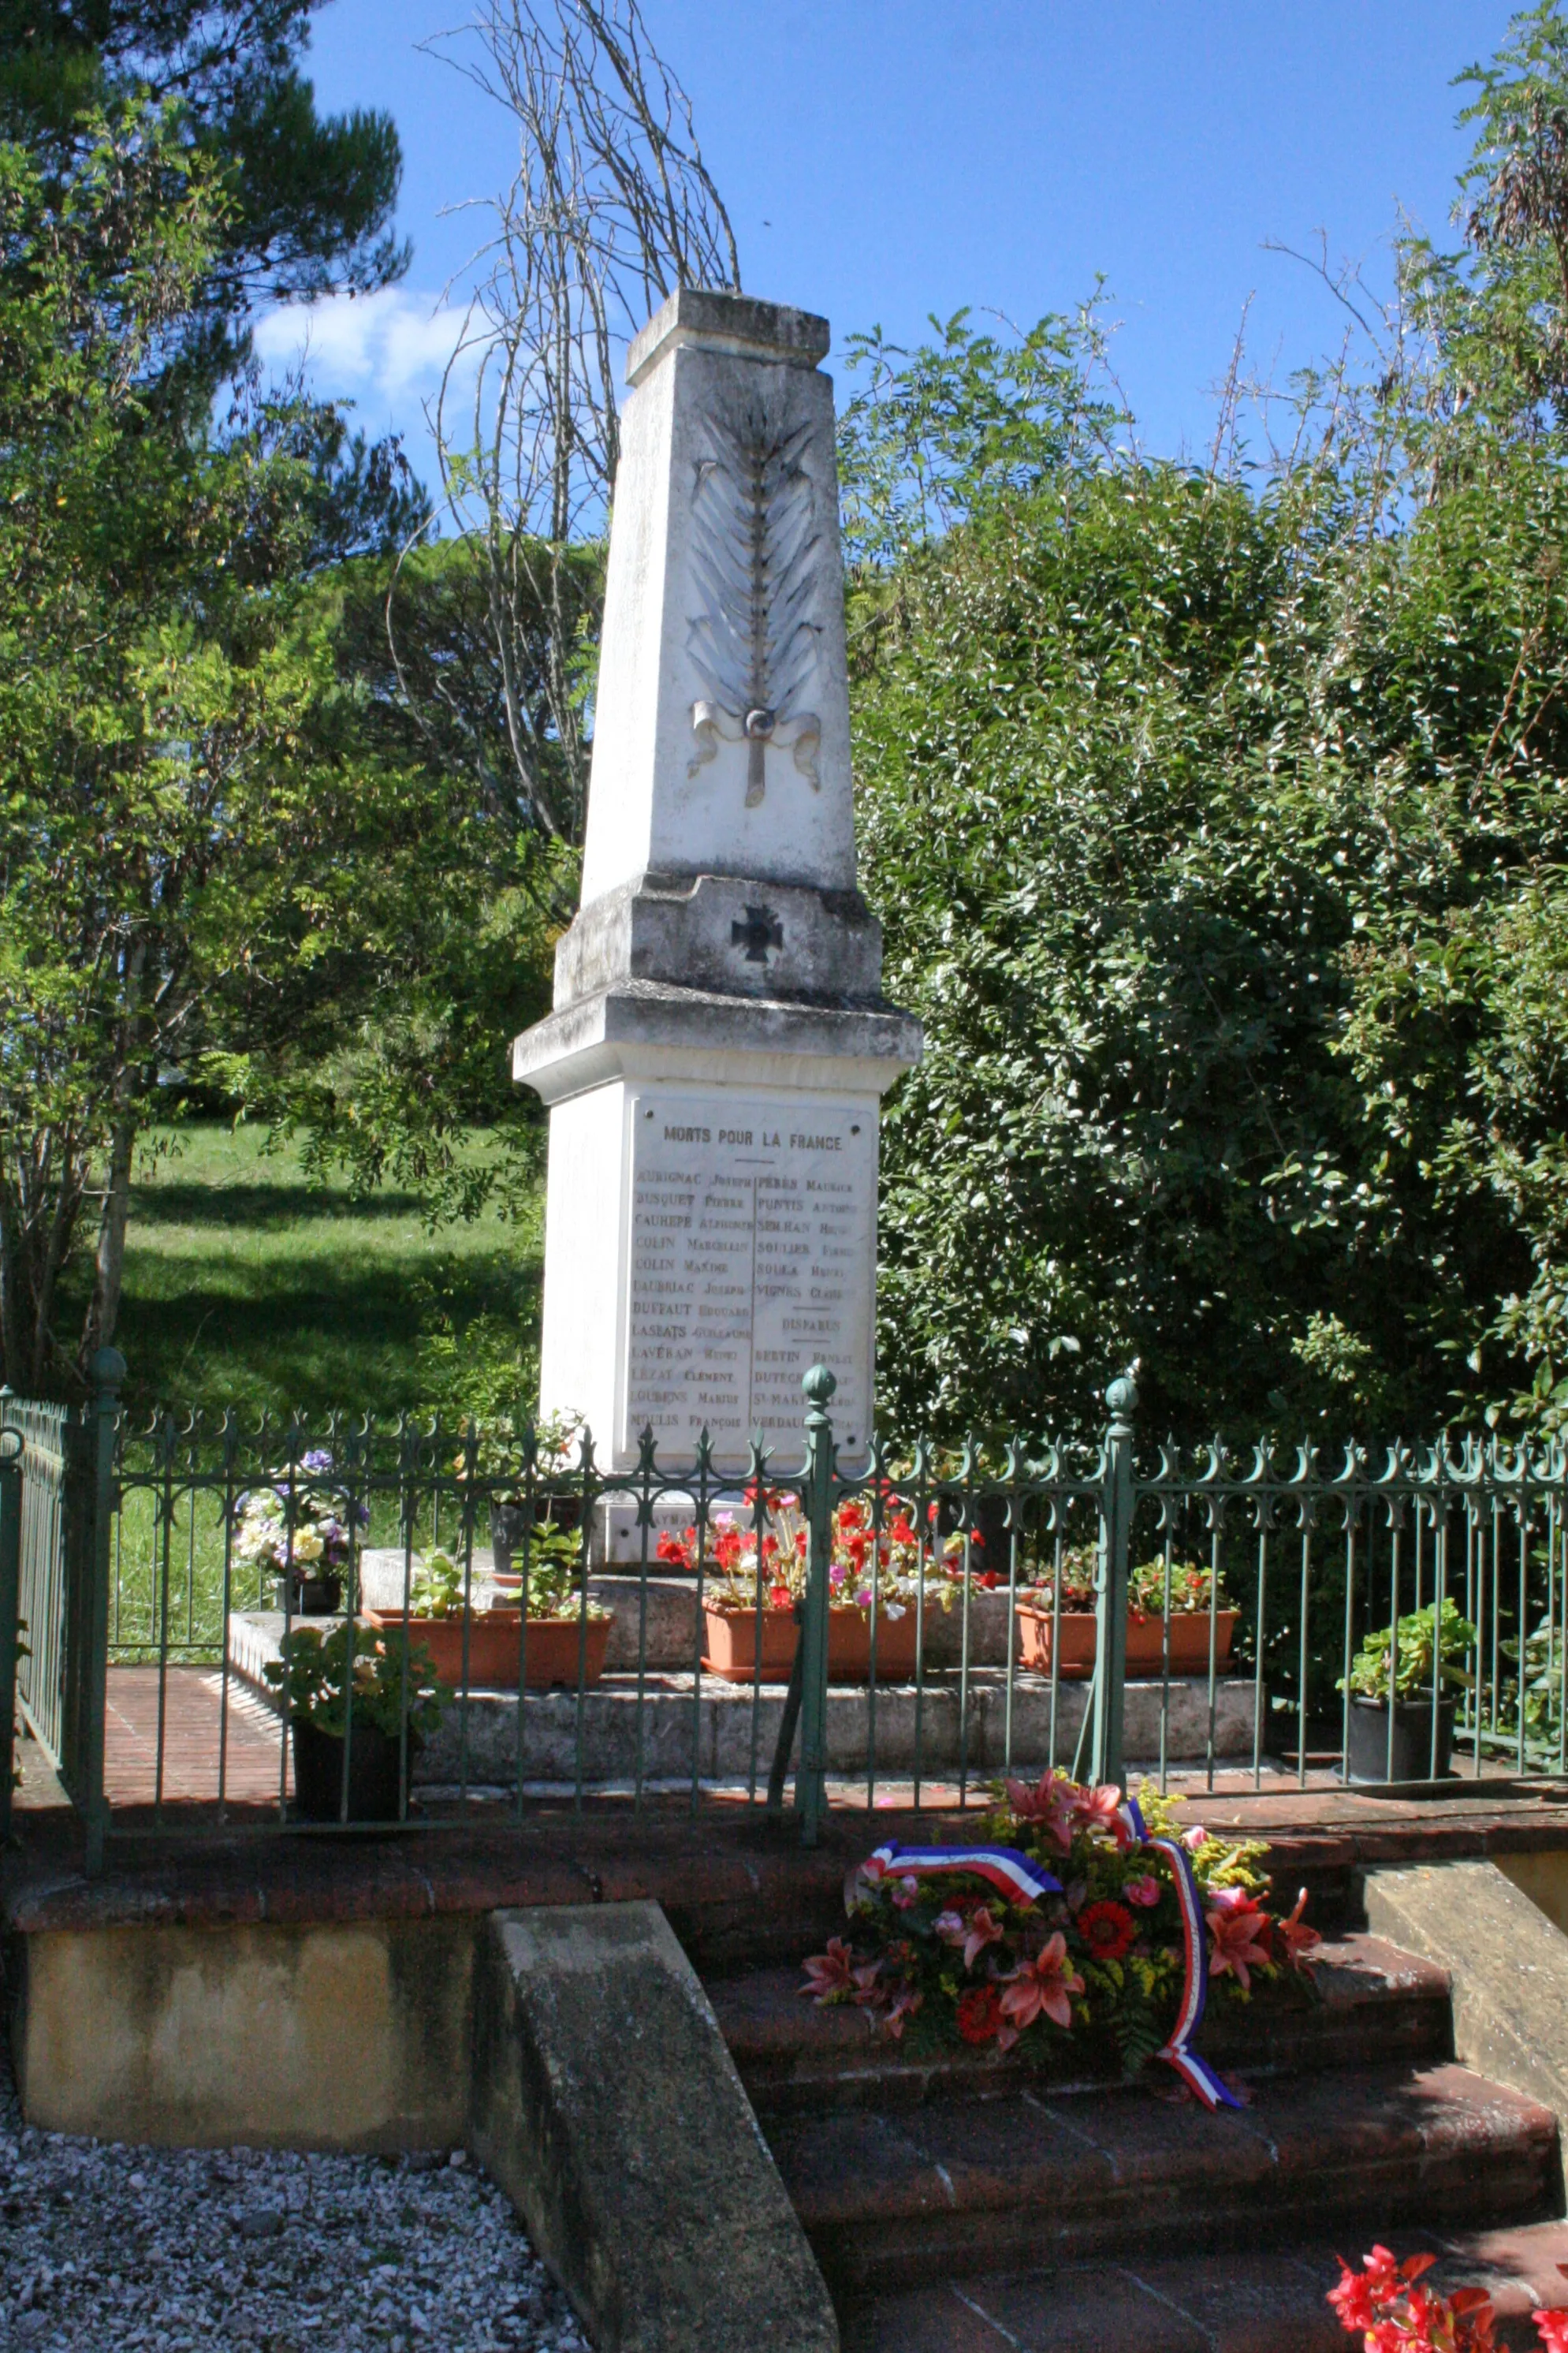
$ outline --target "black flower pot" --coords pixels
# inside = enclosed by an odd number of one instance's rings
[[[296,1718],[291,1725],[296,1808],[300,1820],[336,1822],[342,1808],[344,1740],[306,1719]],[[378,1728],[354,1727],[349,1761],[348,1819],[352,1821],[395,1821],[399,1819],[399,1738]],[[410,1732],[407,1746],[410,1771],[420,1744],[416,1736]]]
[[[342,1581],[337,1575],[306,1576],[295,1571],[291,1580],[290,1614],[296,1617],[331,1616],[339,1613],[342,1605]],[[280,1577],[278,1582],[278,1607],[284,1608],[285,1580]]]
[[[1429,1698],[1397,1703],[1393,1709],[1392,1760],[1390,1750],[1390,1710],[1387,1704],[1355,1696],[1350,1707],[1347,1761],[1350,1780],[1362,1783],[1415,1782],[1446,1778],[1449,1775],[1455,1711],[1452,1700],[1438,1705],[1436,1776],[1432,1757],[1432,1706]]]
[[[492,1500],[489,1510],[494,1575],[500,1579],[521,1574],[516,1557],[521,1552],[524,1535],[531,1526],[576,1534],[581,1528],[583,1504],[581,1496],[551,1497],[542,1507],[523,1502],[507,1504]]]

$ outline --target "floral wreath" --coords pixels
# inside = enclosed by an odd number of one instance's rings
[[[1305,1890],[1286,1916],[1266,1909],[1262,1844],[1223,1841],[1198,1827],[1178,1831],[1175,1805],[1146,1788],[1131,1801],[1111,1784],[1090,1788],[1049,1770],[1036,1784],[1006,1781],[983,1824],[985,1844],[925,1848],[883,1846],[848,1876],[844,1899],[854,1927],[805,1963],[805,1994],[820,2003],[850,2003],[866,2010],[869,2024],[900,2040],[914,2021],[925,2037],[1044,2055],[1052,2038],[1102,2025],[1112,2030],[1127,2075],[1163,2057],[1206,2105],[1238,2105],[1235,2093],[1190,2048],[1212,1987],[1231,2001],[1305,1970],[1321,1937],[1304,1920]]]

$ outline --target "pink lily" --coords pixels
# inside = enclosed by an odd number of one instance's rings
[[[1249,1904],[1210,1909],[1205,1914],[1211,1936],[1209,1964],[1210,1977],[1233,1974],[1244,1990],[1250,1990],[1250,1968],[1266,1965],[1270,1957],[1266,1942],[1268,1924],[1265,1915]],[[1232,1895],[1240,1891],[1222,1891]]]
[[[1016,1818],[1025,1820],[1046,1819],[1068,1808],[1077,1793],[1075,1785],[1069,1778],[1047,1768],[1033,1787],[1016,1779],[1009,1779],[1005,1785],[1008,1802]]]
[[[850,1998],[857,2006],[877,2008],[884,2006],[888,2000],[887,1990],[879,1984],[882,1966],[879,1960],[853,1968],[852,1977],[855,1989]]]
[[[1083,1979],[1069,1967],[1064,1936],[1058,1930],[1031,1961],[1023,1961],[1003,1980],[1002,2010],[1013,2031],[1010,2041],[1043,2013],[1064,2030],[1071,2026],[1070,1995],[1083,1991]]]
[[[887,2031],[895,2040],[900,2039],[906,2019],[917,2015],[923,2004],[923,1992],[906,1987],[900,1993],[891,2004],[885,2021]]]
[[[1279,1920],[1277,1926],[1291,1966],[1299,1969],[1305,1967],[1309,1956],[1322,1942],[1320,1933],[1303,1921],[1301,1916],[1308,1900],[1307,1891],[1303,1888],[1291,1913]]]
[[[797,1989],[803,1995],[810,1996],[819,2005],[850,1990],[853,1983],[851,1952],[840,1937],[829,1938],[826,1952],[809,1958],[804,1963],[807,1982]]]
[[[1078,1792],[1072,1803],[1071,1815],[1075,1827],[1092,1832],[1099,1831],[1110,1833],[1120,1847],[1130,1843],[1131,1834],[1120,1814],[1123,1802],[1121,1788],[1116,1784],[1104,1784]]]
[[[963,1949],[964,1968],[972,1969],[982,1951],[989,1945],[1002,1940],[1005,1932],[1003,1926],[994,1917],[988,1906],[981,1905],[970,1916]]]
[[[968,1932],[965,1921],[958,1912],[949,1908],[942,1911],[933,1923],[933,1932],[940,1940],[952,1946],[963,1945]]]

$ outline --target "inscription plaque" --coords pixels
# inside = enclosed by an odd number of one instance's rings
[[[819,1361],[835,1372],[834,1434],[847,1457],[865,1448],[871,1381],[877,1145],[875,1106],[815,1103],[797,1098],[687,1094],[658,1091],[631,1100],[630,1290],[622,1445],[631,1451],[647,1425],[668,1459],[690,1454],[704,1424],[722,1461],[743,1464],[752,1431],[788,1465],[802,1459],[805,1372]]]

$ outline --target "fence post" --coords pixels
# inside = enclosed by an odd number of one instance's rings
[[[1110,1382],[1105,1395],[1110,1415],[1104,1443],[1104,1482],[1101,1504],[1101,1554],[1097,1597],[1097,1665],[1093,1695],[1092,1782],[1124,1787],[1124,1721],[1130,1550],[1133,1508],[1132,1415],[1137,1404],[1136,1384],[1130,1372]]]
[[[805,1376],[806,1456],[804,1482],[808,1534],[808,1573],[805,1621],[801,1631],[802,1703],[801,1760],[796,1780],[795,1805],[801,1819],[803,1843],[814,1847],[826,1808],[826,1726],[827,1668],[827,1618],[832,1544],[834,1445],[827,1407],[837,1387],[835,1375],[820,1364]]]
[[[106,1825],[104,1780],[110,1599],[111,1575],[115,1437],[120,1389],[127,1373],[126,1360],[118,1350],[106,1346],[95,1352],[90,1367],[94,1391],[89,1420],[90,1440],[91,1516],[89,1543],[84,1548],[89,1590],[79,1620],[85,1635],[83,1746],[79,1762],[79,1804],[86,1828],[86,1869],[89,1877],[102,1872]]]
[[[19,1628],[23,1438],[19,1432],[7,1429],[0,1431],[0,1839],[8,1833],[11,1822]]]

